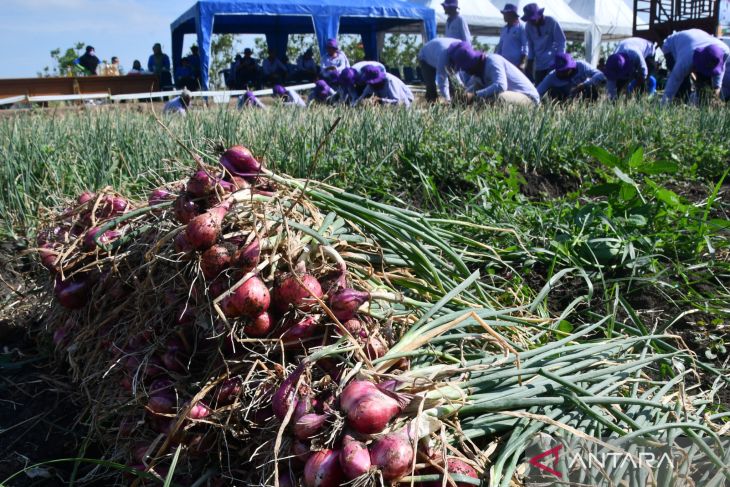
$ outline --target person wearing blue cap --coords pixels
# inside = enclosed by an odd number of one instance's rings
[[[448,67],[450,63],[448,50],[450,46],[459,44],[459,39],[444,37],[442,38],[436,38],[424,44],[418,55],[426,91],[426,101],[433,102],[437,100],[440,95],[445,101],[451,101]]]
[[[335,70],[338,75],[345,68],[351,66],[345,53],[339,50],[337,39],[331,38],[326,41],[326,55],[322,57],[321,64],[321,70],[322,74]]]
[[[314,89],[311,92],[308,98],[307,103],[308,105],[317,104],[330,104],[332,97],[337,93],[325,80],[321,79],[317,81],[316,80]]]
[[[628,38],[618,44],[613,54],[607,58],[604,72],[607,79],[607,89],[610,100],[616,100],[619,92],[624,90],[628,93],[628,85],[634,81],[632,92],[644,91],[651,72],[654,67],[654,61],[655,47],[653,42],[640,38]]]
[[[444,9],[447,19],[445,29],[445,37],[454,38],[471,43],[471,34],[467,22],[459,14],[459,9],[458,0],[443,0],[445,1],[441,4]]]
[[[237,108],[240,110],[245,108],[268,109],[251,91],[247,91],[239,97]]]
[[[525,28],[528,41],[528,48],[527,65],[525,71],[533,80],[538,85],[553,68],[555,56],[566,51],[566,37],[560,25],[553,17],[544,15],[544,8],[539,8],[536,3],[529,3],[522,8],[524,14],[521,18],[526,24]]]
[[[487,101],[497,101],[501,103],[512,105],[539,105],[540,99],[537,90],[524,73],[503,57],[497,54],[486,54],[475,50],[466,43],[461,43],[450,50],[450,60],[458,69],[462,70],[475,79],[482,88],[470,88],[471,91],[467,94],[467,102],[472,103],[475,98]],[[473,80],[469,80],[466,86],[475,86]]]
[[[674,33],[666,38],[661,48],[667,63],[669,74],[662,99],[662,104],[666,104],[672,101],[676,96],[689,94],[691,89],[690,75],[694,74],[694,92],[690,97],[690,101],[695,102],[699,101],[699,93],[705,87],[710,86],[715,96],[719,97],[727,60],[730,56],[730,48],[722,41],[699,29],[690,29]]]
[[[299,94],[297,92],[278,84],[273,87],[272,92],[274,98],[281,100],[284,105],[289,106],[306,107],[306,104]]]
[[[355,105],[362,104],[366,99],[371,98],[375,104],[392,105],[404,105],[408,107],[412,104],[414,97],[410,89],[397,77],[375,66],[370,65],[362,68],[360,75],[360,79],[366,86],[361,96],[355,101]]]
[[[578,97],[585,99],[596,100],[599,94],[598,87],[606,82],[606,76],[600,71],[584,61],[576,60],[567,53],[562,53],[555,56],[555,69],[549,73],[537,87],[540,97],[547,96],[560,101]]]
[[[519,17],[517,5],[507,3],[501,11],[506,25],[501,28],[499,41],[494,52],[502,56],[519,68],[524,71],[525,69],[528,51],[528,41],[525,27],[521,23]]]

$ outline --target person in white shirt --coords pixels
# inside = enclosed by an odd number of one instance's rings
[[[275,85],[272,90],[274,97],[281,100],[284,105],[289,106],[306,107],[306,103],[304,101],[298,93],[290,89],[286,88],[281,85]]]
[[[440,95],[444,100],[449,101],[451,100],[448,69],[449,65],[449,47],[453,45],[457,45],[461,42],[459,39],[446,37],[442,38],[436,38],[426,43],[419,52],[418,57],[423,75],[423,79],[426,89],[426,101],[433,102],[437,100]]]
[[[375,66],[364,66],[359,75],[366,86],[361,96],[356,100],[355,105],[360,104],[366,99],[372,97],[375,103],[386,105],[403,105],[409,108],[414,99],[413,93],[400,79],[389,73]]]
[[[459,14],[458,0],[446,0],[441,4],[444,9],[447,18],[445,30],[445,37],[454,38],[471,43],[471,36],[468,25],[464,19]]]
[[[528,41],[526,31],[524,25],[520,22],[517,5],[508,3],[501,11],[506,25],[501,28],[499,41],[494,52],[502,56],[523,71],[525,70],[528,51]]]
[[[722,41],[699,29],[691,29],[674,33],[666,38],[661,48],[667,63],[667,67],[670,72],[665,87],[662,104],[670,103],[676,96],[689,93],[690,87],[694,84],[694,92],[689,99],[693,102],[699,101],[699,94],[705,86],[710,86],[715,96],[719,97],[721,86],[725,72],[725,66],[730,56],[730,48]],[[689,80],[691,73],[696,77],[693,83]]]
[[[504,104],[529,106],[540,104],[540,98],[536,89],[524,73],[503,57],[497,54],[486,55],[485,53],[477,51],[463,41],[460,45],[451,50],[451,62],[459,69],[464,71],[474,79],[467,80],[468,100],[469,104],[476,99],[487,101],[497,101]]]
[[[653,42],[640,38],[633,37],[621,41],[617,46],[613,54],[606,59],[605,72],[607,80],[607,89],[610,100],[616,100],[620,91],[628,92],[628,86],[634,81],[635,91],[648,91],[647,82],[654,67],[654,61],[655,47]]]
[[[191,101],[191,93],[187,89],[183,89],[180,95],[166,102],[163,108],[163,114],[169,114],[186,115],[187,111],[189,108]]]
[[[343,52],[339,50],[338,44],[336,39],[332,38],[327,40],[326,45],[326,54],[321,61],[321,71],[323,74],[329,70],[335,69],[338,75],[345,68],[350,66],[348,58]]]

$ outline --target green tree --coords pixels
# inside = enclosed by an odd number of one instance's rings
[[[42,71],[37,73],[37,77],[64,76],[71,70],[76,70],[76,65],[74,65],[74,61],[82,54],[86,44],[83,42],[76,42],[73,46],[63,50],[59,48],[54,49],[49,53],[54,63],[50,66],[45,66]]]
[[[385,65],[394,67],[411,66],[416,66],[417,62],[417,56],[422,44],[420,35],[410,34],[386,34],[382,51],[380,57],[380,61]]]
[[[492,45],[486,42],[481,42],[477,36],[472,36],[472,38],[471,43],[473,48],[479,51],[486,52],[490,52],[492,49]]]
[[[222,70],[227,69],[234,60],[238,43],[233,34],[219,34],[212,37],[209,68],[210,78],[210,84],[211,89],[218,89],[223,88],[223,82],[218,74]]]

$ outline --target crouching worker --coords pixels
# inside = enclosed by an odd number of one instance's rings
[[[238,104],[237,106],[239,110],[245,108],[251,108],[266,109],[266,107],[251,91],[247,91],[239,97]]]
[[[606,59],[605,74],[607,81],[607,88],[609,99],[615,100],[623,90],[628,94],[631,86],[631,92],[645,92],[651,95],[651,78],[655,65],[654,57],[655,53],[654,43],[640,38],[629,38],[619,43],[614,53]],[[652,77],[654,81],[654,92],[656,88],[656,79]]]
[[[412,104],[414,97],[410,89],[397,77],[373,65],[368,65],[363,67],[360,73],[360,77],[366,86],[363,92],[356,102],[356,105],[362,104],[368,98],[373,104],[393,105],[403,105],[408,107]]]
[[[426,89],[426,101],[431,102],[437,101],[439,94],[446,102],[451,101],[448,67],[449,67],[449,47],[460,43],[459,39],[445,37],[434,39],[424,44],[418,55],[418,59],[422,70],[424,82]]]
[[[315,86],[308,98],[308,105],[317,104],[329,104],[336,93],[334,89],[324,80],[320,79],[315,84]]]
[[[606,77],[602,72],[583,61],[576,61],[568,53],[562,53],[555,56],[555,69],[549,73],[537,87],[540,97],[547,96],[558,101],[562,101],[574,98],[580,98],[588,100],[596,100],[599,96],[599,87],[606,82]]]
[[[191,93],[188,89],[183,89],[180,95],[166,102],[163,108],[163,114],[173,114],[186,115],[190,105],[191,101]]]
[[[292,90],[284,87],[281,85],[275,85],[272,90],[274,98],[282,101],[284,105],[289,106],[306,107],[306,104],[299,94]]]
[[[502,56],[495,54],[488,55],[482,52],[475,50],[465,43],[461,43],[450,49],[451,63],[458,69],[463,71],[471,77],[466,84],[471,91],[467,95],[467,102],[470,103],[476,100],[493,101],[510,105],[538,105],[540,100],[538,93],[534,86],[524,73]]]

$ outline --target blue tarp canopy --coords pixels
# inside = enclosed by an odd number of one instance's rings
[[[433,9],[401,0],[260,0],[200,0],[171,24],[173,65],[179,66],[182,56],[183,38],[185,34],[196,34],[201,64],[201,81],[204,90],[208,88],[208,81],[211,39],[212,34],[236,33],[241,34],[265,34],[268,47],[275,49],[281,58],[285,53],[289,34],[316,33],[320,52],[325,52],[324,47],[327,39],[336,38],[338,34],[358,34],[362,36],[367,59],[378,59],[377,33],[410,23],[423,22],[423,31],[428,41],[436,36],[436,17]]]

